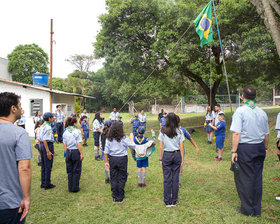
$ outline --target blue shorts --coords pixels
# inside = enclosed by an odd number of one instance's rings
[[[147,158],[143,160],[138,160],[136,161],[137,163],[137,167],[139,168],[146,167],[150,166],[148,164],[148,158]]]
[[[216,141],[215,139],[216,145],[216,147],[219,149],[223,149],[224,145],[225,136],[216,136]]]
[[[88,139],[89,137],[89,132],[88,131],[84,131],[84,134],[83,139]]]
[[[206,121],[205,131],[208,132],[212,132],[213,130],[209,125],[209,123],[212,123],[212,119],[211,121]]]

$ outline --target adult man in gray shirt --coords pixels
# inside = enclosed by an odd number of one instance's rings
[[[0,224],[7,224],[24,223],[30,207],[31,168],[31,164],[30,160],[32,157],[32,150],[30,140],[27,132],[22,128],[18,127],[13,123],[17,120],[20,119],[22,111],[20,97],[13,93],[5,92],[0,94],[0,149]]]

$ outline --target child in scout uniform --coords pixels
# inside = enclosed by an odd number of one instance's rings
[[[180,128],[183,133],[185,137],[186,138],[190,141],[195,148],[198,154],[200,154],[200,151],[198,147],[193,139],[189,133],[185,128],[181,127]],[[181,165],[179,175],[179,187],[181,187],[181,180],[183,168]],[[184,154],[185,152],[185,147],[184,149]],[[178,118],[180,119],[179,116]]]
[[[135,145],[136,143],[136,148],[131,150],[132,156],[135,161],[136,159],[138,170],[138,186],[141,187],[145,187],[146,185],[146,180],[145,182],[146,176],[146,169],[148,166],[148,159],[155,150],[155,146],[156,142],[155,132],[151,129],[153,141],[151,141],[146,137],[144,137],[145,129],[145,128],[141,126],[138,130],[138,135],[133,138]]]
[[[121,119],[122,119],[121,115],[119,118],[118,116],[118,121],[123,127],[123,123]]]
[[[102,117],[100,112],[97,112],[95,115],[95,117],[92,124],[93,128],[94,146],[95,160],[100,161],[101,159],[99,154],[100,138],[100,134],[101,134],[104,127],[104,125]]]
[[[84,116],[80,119],[82,120],[81,125],[81,131],[83,138],[83,146],[88,146],[87,144],[87,140],[89,137],[89,130],[90,132],[88,120],[87,116]]]
[[[207,133],[208,140],[207,144],[212,144],[212,140],[213,130],[210,125],[210,123],[211,125],[214,118],[214,110],[213,112],[210,105],[209,107],[208,105],[207,110],[205,117],[205,121],[204,126],[205,126],[205,130]]]
[[[53,132],[51,127],[51,123],[55,120],[54,119],[55,114],[48,112],[44,114],[43,118],[45,122],[41,127],[39,131],[40,148],[41,158],[42,156],[41,173],[41,188],[44,188],[45,190],[50,189],[56,187],[56,185],[52,184],[51,183],[51,174],[53,162],[54,147],[53,145],[54,139]]]
[[[110,170],[111,184],[111,188],[113,200],[113,203],[120,203],[124,202],[125,198],[125,192],[124,190],[127,179],[127,166],[128,162],[127,151],[127,147],[133,149],[137,146],[133,141],[133,134],[131,133],[129,138],[124,135],[123,127],[117,122],[113,122],[108,132],[106,141],[104,154],[105,156],[105,166],[107,170]],[[108,156],[110,156],[110,160],[108,160]]]
[[[102,153],[101,158],[103,161],[104,159],[104,153],[106,141],[106,136],[108,132],[111,125],[111,121],[106,121],[104,127],[102,134],[100,136],[100,147],[101,145],[100,149]],[[109,173],[105,166],[104,165],[105,180],[105,184],[111,183],[110,182]]]
[[[135,119],[132,120],[132,118],[130,123],[132,124],[132,131],[134,136],[137,136],[138,132],[137,133],[139,126],[140,128],[140,120],[138,119],[138,115],[135,115]]]
[[[167,113],[165,112],[164,111],[163,116],[160,120],[160,128],[164,127],[166,123],[166,121]]]
[[[82,165],[82,161],[84,158],[81,144],[82,140],[82,137],[81,132],[78,128],[78,122],[77,118],[71,118],[70,122],[69,120],[69,125],[63,135],[63,139],[64,147],[66,154],[66,166],[68,177],[68,191],[71,192],[78,192],[80,191],[79,184],[81,173]]]
[[[219,113],[219,118],[218,116],[219,122],[216,127],[211,124],[209,124],[215,131],[216,142],[216,146],[218,151],[218,156],[216,157],[216,161],[218,162],[222,160],[223,149],[225,137],[225,127],[226,129],[225,117],[224,113],[220,112]]]
[[[35,125],[35,131],[34,129],[35,135],[35,140],[36,144],[35,147],[38,151],[37,159],[38,161],[38,166],[41,166],[41,162],[40,147],[39,132],[41,126],[43,125],[44,121],[45,120],[42,120],[38,121]]]

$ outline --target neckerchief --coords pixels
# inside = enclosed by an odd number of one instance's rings
[[[71,133],[77,128],[74,126],[70,126],[66,129]]]
[[[51,126],[50,122],[49,121],[45,121],[43,125],[41,126],[45,127],[46,125],[50,125]]]
[[[135,137],[136,141],[141,145],[144,140],[144,136],[143,135],[142,139],[138,139],[138,137]]]
[[[243,103],[243,105],[245,105],[251,108],[251,109],[255,109],[256,107],[255,102],[253,100],[249,100]]]

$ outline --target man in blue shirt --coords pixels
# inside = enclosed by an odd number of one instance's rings
[[[20,119],[22,112],[20,97],[11,92],[0,93],[0,148],[0,223],[25,223],[25,219],[29,211],[30,207],[31,174],[32,175],[30,158],[32,158],[32,151],[30,139],[28,133],[22,128],[15,126],[14,124],[16,120]]]
[[[242,214],[250,216],[261,216],[262,182],[263,163],[265,158],[268,145],[269,135],[268,118],[266,114],[263,110],[256,106],[254,100],[256,96],[256,90],[250,87],[245,87],[243,90],[242,99],[244,103],[241,107],[237,108],[233,116],[230,131],[233,131],[232,144],[232,159],[235,183],[239,197],[241,201],[241,207],[236,209]]]

